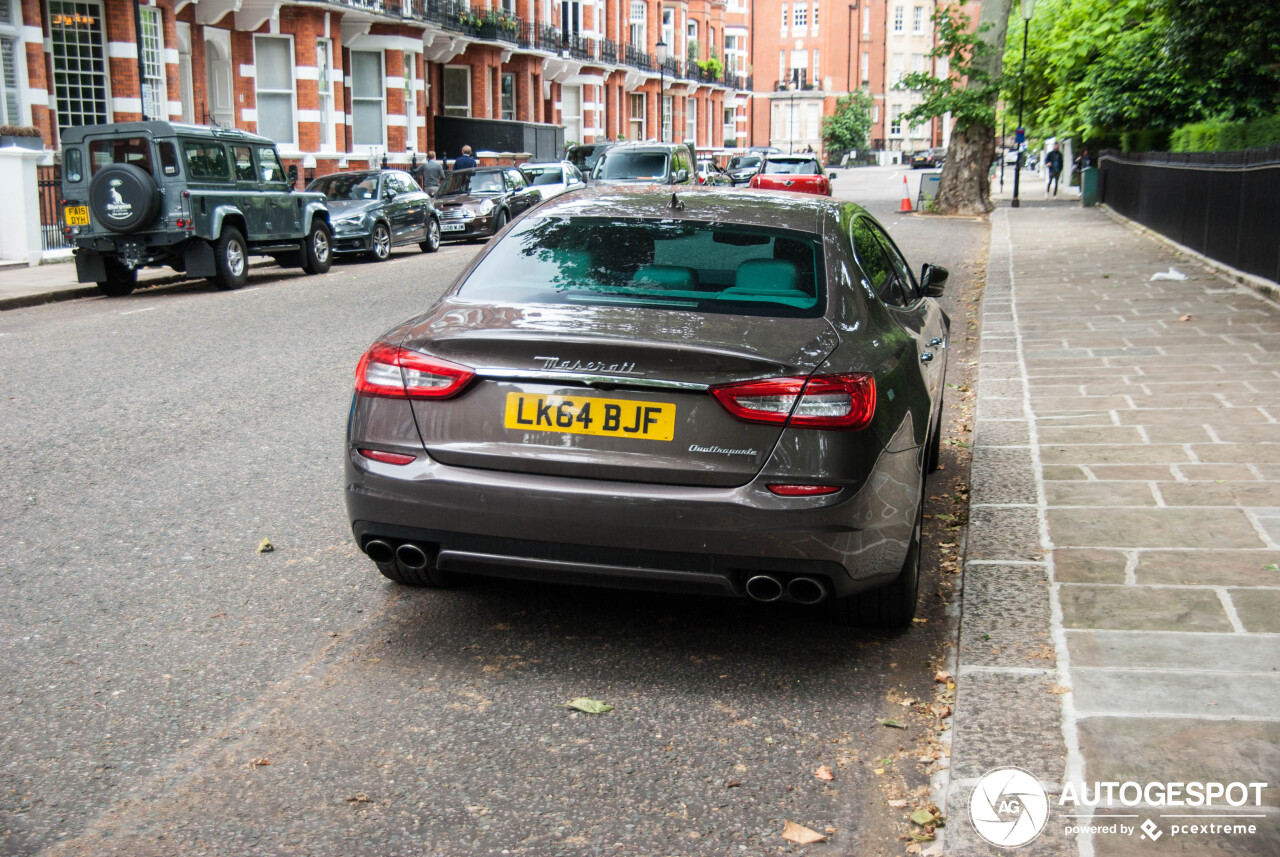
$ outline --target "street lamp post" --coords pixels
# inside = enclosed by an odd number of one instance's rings
[[[1024,20],[1024,41],[1020,75],[1019,109],[1018,116],[1018,129],[1023,135],[1023,141],[1017,144],[1013,197],[1011,207],[1020,207],[1019,189],[1023,158],[1023,147],[1025,143],[1025,132],[1023,124],[1023,112],[1025,89],[1025,70],[1028,41],[1029,25],[1033,12],[1035,0],[1021,0],[1021,9]]]
[[[660,34],[659,39],[655,46],[660,70],[660,85],[657,98],[657,107],[660,136],[660,142],[665,142],[665,99],[664,95],[665,85],[665,79],[664,75],[667,45]]]

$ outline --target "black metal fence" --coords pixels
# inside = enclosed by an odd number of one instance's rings
[[[487,150],[499,152],[530,153],[535,161],[556,161],[562,157],[564,150],[564,127],[556,125],[463,117],[438,116],[433,120],[436,149],[442,157],[453,158],[459,154],[463,145],[470,145],[474,151]]]
[[[1100,156],[1099,199],[1114,210],[1206,256],[1246,272],[1280,283],[1280,145],[1244,151],[1211,153],[1122,153],[1108,150]]]
[[[40,225],[43,250],[71,249],[74,245],[66,239],[63,208],[61,204],[61,167],[57,165],[37,166],[37,181],[40,210]]]

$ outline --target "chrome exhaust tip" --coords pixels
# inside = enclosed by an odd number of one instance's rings
[[[790,599],[800,604],[809,605],[817,604],[825,599],[828,594],[827,587],[819,580],[807,577],[798,577],[790,581],[787,587],[787,594]]]
[[[427,567],[429,558],[425,551],[417,545],[410,543],[403,543],[395,550],[395,559],[406,569],[417,571]]]
[[[756,575],[747,580],[745,587],[748,596],[759,602],[771,602],[776,601],[783,595],[783,586],[779,580],[769,575]]]
[[[380,539],[374,539],[367,542],[364,546],[364,551],[369,558],[375,562],[380,563],[388,563],[394,560],[395,556],[395,549],[388,543]]]

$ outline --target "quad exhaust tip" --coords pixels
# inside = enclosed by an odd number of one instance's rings
[[[782,583],[776,578],[770,575],[756,575],[747,580],[745,587],[747,594],[754,600],[766,603],[776,601],[782,596],[784,589]]]
[[[366,543],[364,547],[364,551],[369,558],[375,562],[380,563],[388,563],[394,560],[395,556],[395,550],[391,545],[380,539],[373,539]]]
[[[427,553],[419,546],[411,543],[403,543],[395,551],[395,558],[405,568],[416,571],[427,567],[429,560]]]
[[[828,596],[827,587],[819,580],[807,577],[797,577],[790,581],[786,591],[788,596],[791,600],[804,605],[813,605],[822,601]]]

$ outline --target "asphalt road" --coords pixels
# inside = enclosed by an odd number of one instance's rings
[[[90,299],[0,313],[0,501],[6,511],[0,544],[0,854],[93,855],[818,854],[901,854],[905,812],[924,802],[937,723],[927,710],[949,639],[945,611],[959,522],[933,519],[920,625],[901,636],[842,630],[801,609],[493,583],[443,592],[394,587],[353,547],[341,500],[343,434],[354,365],[367,345],[389,325],[428,306],[479,248],[447,246],[434,257],[400,249],[387,264],[342,263],[320,278],[272,268],[255,270],[246,290],[220,294],[201,284],[171,286],[115,300]],[[973,275],[987,246],[985,223],[886,216],[910,259],[948,264],[953,274],[947,303],[963,334]],[[901,199],[900,170],[845,172],[836,189],[888,215]],[[943,471],[930,481],[931,514],[954,514],[963,503],[964,446],[947,444]],[[949,424],[962,429],[966,344],[953,335]],[[793,847],[779,836],[786,819],[832,835],[830,844]],[[606,700],[616,710],[596,717],[555,707],[577,695]],[[835,772],[830,783],[813,776],[821,764]]]

